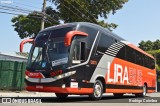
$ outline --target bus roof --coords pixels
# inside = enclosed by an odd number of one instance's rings
[[[117,35],[105,28],[93,23],[85,22],[73,22],[71,23],[67,23],[53,26],[46,28],[43,30],[39,32],[41,32],[45,31],[58,29],[67,27],[71,27],[84,26],[90,27],[97,30],[97,29],[105,33],[109,33],[109,35],[120,41],[126,41],[126,40]],[[139,51],[140,52],[141,52],[147,55],[152,58],[155,58],[153,56],[145,52],[139,48],[135,46],[133,47],[132,45],[132,49],[133,48]]]
[[[117,35],[112,32],[111,32],[107,29],[100,26],[96,24],[87,22],[72,22],[74,23],[69,23],[57,25],[49,27],[41,31],[42,33],[44,31],[57,29],[67,27],[76,26],[74,27],[79,26],[85,26],[100,30],[103,32],[109,33],[110,35],[116,39],[122,41],[120,40],[124,40],[124,39]]]

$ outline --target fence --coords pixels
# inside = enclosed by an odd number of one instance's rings
[[[24,89],[25,86],[24,81],[24,75],[26,67],[26,63],[24,62],[10,61],[0,60],[0,89],[3,90],[1,89],[6,90],[20,90]]]

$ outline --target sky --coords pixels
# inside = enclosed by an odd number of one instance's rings
[[[160,8],[159,3],[160,5],[160,0],[129,0],[129,2],[125,4],[124,4],[123,8],[117,11],[114,15],[110,14],[107,20],[105,20],[106,22],[119,24],[117,28],[113,30],[113,32],[130,42],[137,46],[140,41],[145,40],[143,41],[149,40],[154,41],[160,37]],[[11,53],[18,52],[19,50],[19,45],[22,40],[23,39],[20,39],[16,31],[14,31],[13,22],[12,24],[11,20],[15,15],[4,14],[0,13],[0,25],[1,23],[0,30],[0,52]],[[15,5],[24,8],[28,9],[33,10],[41,11],[42,5],[43,0],[6,0],[10,2],[7,4],[3,4],[5,0],[0,0],[0,5]],[[29,52],[30,46],[31,45],[27,44],[23,47],[25,52]],[[47,2],[47,6],[51,5],[51,3]]]

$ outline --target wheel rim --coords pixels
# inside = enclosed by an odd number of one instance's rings
[[[101,85],[98,83],[96,83],[95,87],[94,96],[97,97],[101,97],[102,91]]]
[[[147,93],[146,87],[144,84],[143,91],[143,96],[146,96],[146,91]]]

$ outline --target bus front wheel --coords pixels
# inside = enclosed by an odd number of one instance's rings
[[[103,90],[103,86],[101,81],[100,80],[96,80],[96,82],[94,84],[93,89],[93,93],[90,95],[88,96],[93,100],[100,100],[102,98]]]
[[[56,97],[61,100],[63,100],[68,97],[68,94],[59,93],[55,93]]]

